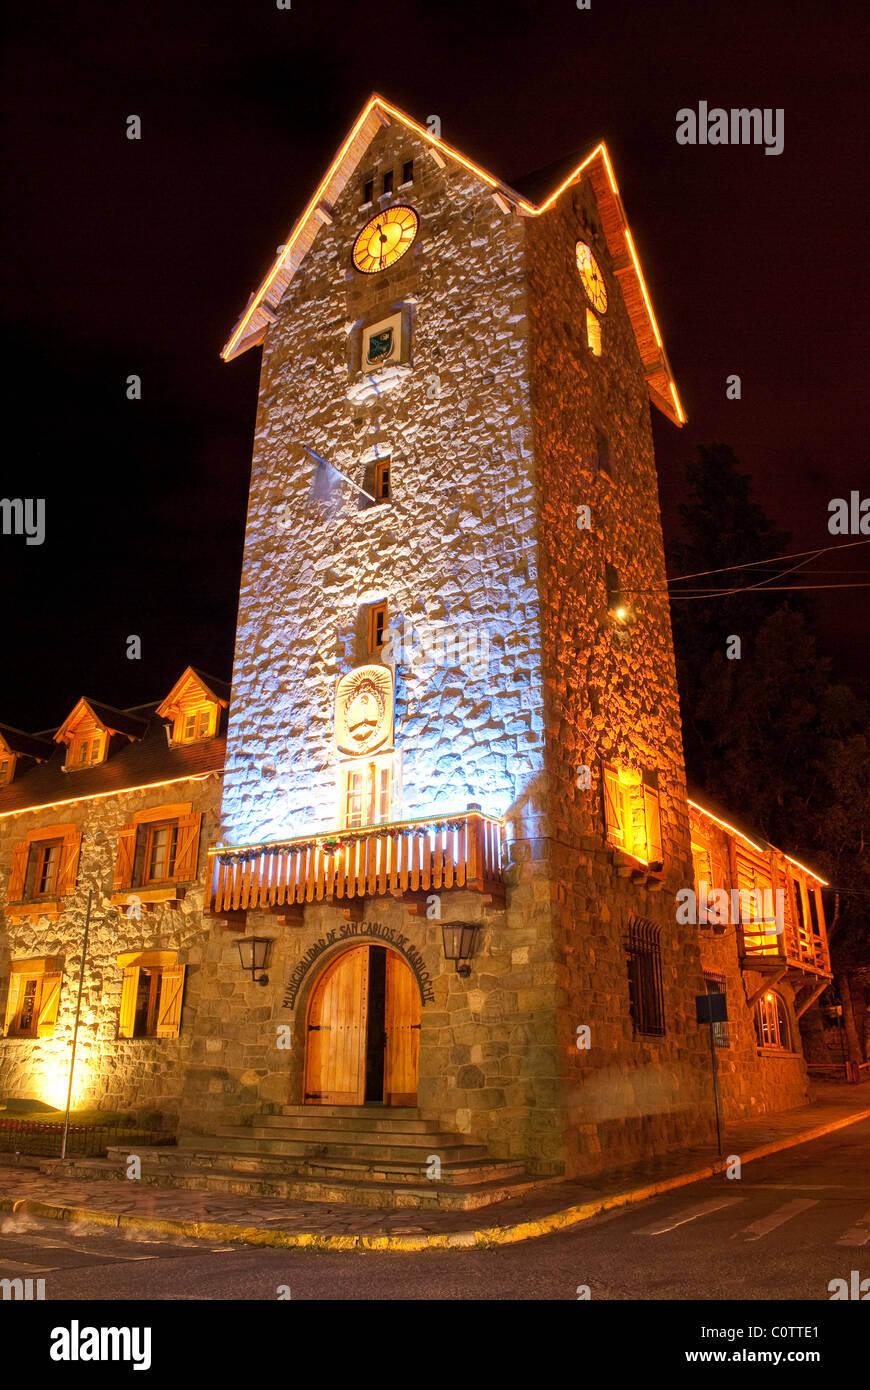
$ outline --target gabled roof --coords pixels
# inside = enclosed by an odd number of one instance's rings
[[[66,742],[69,736],[79,725],[90,717],[94,723],[104,730],[111,733],[121,733],[132,739],[142,737],[147,727],[146,721],[130,714],[82,696],[54,736],[56,742]]]
[[[223,736],[183,745],[169,746],[166,736],[166,726],[152,706],[140,707],[145,717],[135,720],[144,727],[144,734],[125,745],[108,760],[75,770],[72,774],[65,770],[65,749],[54,746],[48,759],[27,769],[11,783],[0,788],[0,821],[9,816],[52,807],[74,807],[78,802],[200,778],[222,770],[227,742]],[[216,805],[221,795],[216,787]],[[168,800],[178,799],[170,794]]]
[[[704,802],[695,799],[696,793],[690,788],[688,803],[691,809],[714,821],[727,832],[743,840],[759,853],[764,854],[772,852],[783,855],[786,860],[800,868],[822,886],[827,887],[829,882],[778,847],[758,835],[752,836],[734,824],[733,820],[704,794]]]
[[[199,691],[204,696],[225,708],[229,701],[230,688],[226,683],[188,666],[167,696],[157,707],[156,712],[159,716],[166,718],[175,716],[180,712],[184,696],[193,691]]]
[[[275,317],[277,307],[322,226],[332,220],[330,210],[349,182],[380,126],[398,120],[439,153],[471,170],[518,215],[536,216],[548,210],[560,195],[585,172],[592,185],[602,219],[602,226],[636,339],[652,402],[678,426],[685,420],[608,155],[603,142],[573,168],[537,205],[454,149],[375,93],[367,103],[263,280],[249,300],[220,356],[229,361],[262,342]]]
[[[54,751],[52,743],[47,740],[35,737],[12,727],[0,724],[0,742],[9,753],[31,757],[42,762],[50,757]]]

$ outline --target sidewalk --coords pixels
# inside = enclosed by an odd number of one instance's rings
[[[515,1199],[476,1211],[431,1213],[414,1210],[381,1210],[322,1203],[303,1203],[137,1185],[126,1182],[51,1177],[51,1160],[30,1160],[37,1168],[0,1161],[0,1211],[180,1237],[243,1242],[256,1245],[338,1250],[411,1250],[471,1247],[512,1243],[571,1227],[604,1210],[623,1206],[714,1175],[726,1166],[712,1146],[679,1150],[583,1181],[552,1180]],[[814,1104],[727,1127],[724,1140],[724,1155],[738,1155],[744,1164],[870,1117],[870,1081],[856,1085],[816,1085]]]

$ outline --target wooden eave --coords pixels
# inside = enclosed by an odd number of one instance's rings
[[[54,735],[54,741],[68,743],[71,737],[84,725],[108,734],[122,734],[131,739],[142,736],[147,727],[146,721],[90,700],[85,697],[81,697],[67,718]]]
[[[38,761],[44,761],[52,756],[54,749],[49,741],[29,735],[10,726],[0,725],[0,751],[13,756],[25,756]]]
[[[375,93],[367,103],[257,290],[251,295],[220,355],[228,362],[263,342],[281,300],[321,228],[328,224],[321,213],[324,206],[332,209],[362,161],[371,141],[383,125],[395,119],[428,144],[439,163],[447,156],[478,176],[500,200],[521,215],[536,216],[546,212],[561,194],[577,182],[585,171],[590,180],[602,219],[602,225],[642,361],[651,402],[679,427],[685,419],[608,155],[603,141],[541,204],[533,205],[508,185],[487,172]]]
[[[189,666],[166,697],[156,709],[156,714],[162,718],[176,718],[191,702],[189,697],[192,692],[198,692],[202,702],[213,703],[224,709],[228,704],[228,699],[215,688],[218,683]]]

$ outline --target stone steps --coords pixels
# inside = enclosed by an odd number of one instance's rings
[[[348,1203],[369,1207],[468,1210],[504,1200],[537,1185],[520,1162],[494,1158],[484,1145],[421,1117],[416,1107],[284,1106],[280,1113],[257,1116],[252,1125],[221,1125],[210,1135],[182,1135],[177,1146],[139,1149],[142,1181],[153,1185],[282,1198],[297,1201]],[[80,1176],[125,1177],[129,1146],[110,1147],[107,1160],[71,1160],[71,1170]],[[438,1180],[427,1176],[432,1155],[441,1160]]]
[[[305,1202],[331,1203],[380,1209],[402,1208],[435,1211],[462,1211],[473,1210],[518,1196],[537,1185],[529,1176],[513,1175],[460,1185],[432,1182],[414,1184],[335,1176],[309,1176],[297,1174],[254,1174],[219,1168],[193,1172],[186,1168],[159,1170],[143,1163],[141,1182],[166,1188],[206,1191]],[[75,1161],[76,1176],[104,1179],[123,1176],[124,1168],[111,1160],[92,1159]]]
[[[285,1135],[271,1128],[220,1126],[214,1136],[185,1136],[178,1141],[179,1152],[202,1151],[255,1151],[293,1156],[302,1156],[326,1153],[338,1157],[370,1160],[377,1157],[394,1158],[415,1157],[420,1164],[425,1163],[429,1155],[437,1155],[443,1162],[459,1158],[481,1158],[487,1156],[486,1146],[467,1141],[461,1136],[439,1131],[421,1134],[372,1133],[312,1130],[297,1130]]]
[[[186,1170],[207,1172],[214,1169],[267,1176],[292,1174],[317,1178],[326,1177],[356,1178],[377,1182],[428,1183],[426,1162],[415,1156],[391,1157],[380,1154],[363,1159],[330,1153],[293,1156],[264,1152],[258,1148],[229,1151],[214,1147],[182,1151],[174,1147],[143,1150],[140,1155],[143,1167],[154,1173]],[[483,1155],[442,1161],[440,1181],[451,1185],[522,1177],[524,1170],[522,1163],[492,1159],[484,1150]],[[119,1165],[127,1161],[128,1151],[120,1146],[109,1149],[109,1160]]]

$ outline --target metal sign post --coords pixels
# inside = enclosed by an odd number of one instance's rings
[[[718,1063],[713,1029],[715,1023],[728,1023],[726,994],[722,993],[713,993],[696,996],[696,1016],[698,1023],[708,1023],[709,1029],[718,1149],[721,1158],[723,1151],[721,1127],[720,1100],[718,1081]]]
[[[73,1034],[67,1098],[60,1157],[64,1159],[66,1155],[70,1118],[71,1101],[73,1081],[84,977],[86,962],[92,894],[89,890],[86,914],[76,1009]]]

